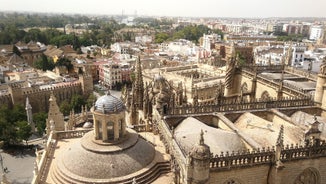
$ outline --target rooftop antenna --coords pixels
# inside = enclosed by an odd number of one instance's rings
[[[122,24],[124,14],[124,10],[122,8],[121,21],[120,23]]]

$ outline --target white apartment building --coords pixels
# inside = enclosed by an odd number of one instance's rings
[[[216,42],[217,41],[221,39],[221,36],[217,34],[212,34],[208,35],[204,34],[203,36],[203,40],[202,47],[203,48],[208,51],[212,50],[211,49],[211,44]]]
[[[297,67],[298,66],[302,66],[303,64],[304,58],[305,60],[305,56],[304,54],[306,50],[307,52],[307,46],[303,44],[298,44],[300,45],[293,45],[292,48],[292,58],[290,62],[292,63],[288,63],[289,65]],[[287,45],[284,47],[284,51],[283,53],[285,57],[288,51],[289,45]]]
[[[107,65],[102,65],[103,73],[103,78],[102,80],[104,85],[108,87],[110,89],[118,83],[121,83],[122,81],[121,70],[118,64],[109,64]]]
[[[319,39],[320,38],[321,38],[323,31],[323,30],[322,26],[312,26],[310,32],[310,34],[309,39],[311,40],[315,40],[315,41]]]

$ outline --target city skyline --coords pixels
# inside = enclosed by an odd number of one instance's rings
[[[270,1],[264,0],[249,0],[245,1],[239,0],[221,0],[217,1],[211,0],[204,0],[197,2],[192,2],[184,0],[172,1],[174,0],[159,0],[155,1],[141,0],[134,1],[130,0],[112,1],[101,0],[85,1],[70,0],[68,1],[59,0],[55,1],[49,1],[45,3],[41,0],[31,0],[26,3],[23,3],[27,1],[10,0],[12,1],[0,0],[0,11],[32,12],[49,13],[60,13],[83,14],[117,15],[136,15],[159,16],[201,17],[240,17],[257,18],[280,17],[326,17],[326,13],[322,7],[326,7],[326,1],[320,0],[305,1],[303,0],[289,0],[285,1],[279,0]]]

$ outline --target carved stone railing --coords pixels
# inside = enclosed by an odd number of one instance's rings
[[[46,142],[44,150],[40,151],[41,155],[42,154],[40,159],[38,160],[36,169],[35,167],[34,170],[34,175],[31,184],[45,183],[46,175],[47,177],[49,164],[51,157],[52,154],[53,156],[55,148],[54,150],[56,144],[54,139],[52,137],[53,135],[52,131],[50,135],[48,138],[47,142]]]
[[[258,99],[254,101],[244,102],[239,101],[235,100],[228,100],[222,101],[218,104],[207,104],[196,106],[190,105],[186,105],[172,108],[168,111],[167,115],[171,115],[192,114],[209,113],[216,112],[227,112],[234,111],[253,110],[266,109],[277,108],[281,108],[309,106],[313,106],[314,104],[310,97],[303,97],[301,98],[281,98],[283,99],[272,98],[264,100],[262,99]]]
[[[318,145],[311,145],[303,147],[304,146],[294,145],[296,146],[292,145],[291,146],[287,145],[281,153],[281,160],[284,162],[288,161],[301,159],[308,158],[313,158],[322,156],[326,156],[326,145],[325,140]]]
[[[61,139],[76,138],[82,137],[84,135],[88,132],[94,129],[84,129],[82,130],[77,130],[61,131],[56,131],[55,134],[57,140]]]
[[[276,156],[274,147],[255,151],[231,152],[233,153],[226,152],[224,155],[223,151],[220,155],[211,156],[210,162],[210,166],[211,170],[215,171],[220,170],[227,170],[232,168],[247,167],[256,166],[254,165],[272,164],[276,162]],[[289,146],[289,145],[285,146],[281,151],[280,158],[279,158],[281,162],[287,162],[299,160],[304,159],[309,159],[322,157],[326,157],[326,145],[325,140],[316,144],[312,144],[305,146],[293,145]]]
[[[255,74],[256,70],[257,72],[258,73],[272,71],[276,71],[281,72],[283,66],[281,65],[272,65],[270,66],[243,66],[243,75],[246,75],[251,77],[252,79]],[[285,92],[294,96],[305,96],[307,92],[303,89],[288,83],[283,83],[283,88],[281,89]],[[276,82],[264,77],[260,75],[258,76],[257,77],[257,81],[261,81],[266,85],[276,90],[280,88],[280,82]],[[309,75],[308,76],[307,71],[302,71],[301,73],[299,72],[295,73],[295,74],[303,76],[316,81],[317,79],[317,75]],[[301,71],[302,70],[294,69],[295,70]],[[286,68],[290,68],[289,67],[286,67]],[[293,68],[294,67],[290,67],[291,68]],[[287,70],[284,71],[288,71],[288,69]]]
[[[198,66],[196,65],[187,65],[185,66],[173,67],[163,68],[162,71],[167,72],[171,72],[181,70],[191,69],[198,68]]]
[[[318,73],[316,72],[309,71],[293,67],[289,66],[285,66],[285,71],[287,71],[287,72],[302,76],[306,77],[307,78],[312,80],[317,81]]]
[[[176,162],[179,166],[180,167],[180,171],[184,173],[184,176],[186,173],[186,167],[185,169],[186,163],[186,155],[184,151],[180,146],[178,142],[172,137],[173,132],[169,127],[167,123],[166,123],[164,119],[160,119],[162,120],[155,120],[158,128],[161,140],[164,144],[167,150],[173,155]],[[155,109],[153,113],[155,117],[155,114],[160,113],[156,110]]]
[[[273,72],[277,71],[281,72],[283,69],[283,65],[269,65],[271,66],[267,65],[245,65],[241,66],[242,69],[246,71],[255,72],[257,71],[257,73],[266,72]]]
[[[236,152],[238,153],[232,152],[233,153],[226,152],[224,155],[223,151],[220,155],[216,155],[210,159],[210,166],[211,170],[220,170],[233,168],[238,167],[247,167],[257,165],[265,164],[273,162],[275,153],[274,148],[270,149],[271,148],[267,148],[267,150],[264,149],[260,151],[261,150],[254,151],[249,152],[251,151]]]

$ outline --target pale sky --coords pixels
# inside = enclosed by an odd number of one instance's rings
[[[8,10],[11,11],[25,11],[42,12],[90,14],[105,14],[109,15],[116,14],[122,15],[122,11],[126,14],[133,15],[137,11],[138,16],[139,15],[172,16],[210,17],[295,17],[326,17],[326,0],[196,0],[198,1],[190,0],[0,0],[0,11]]]

